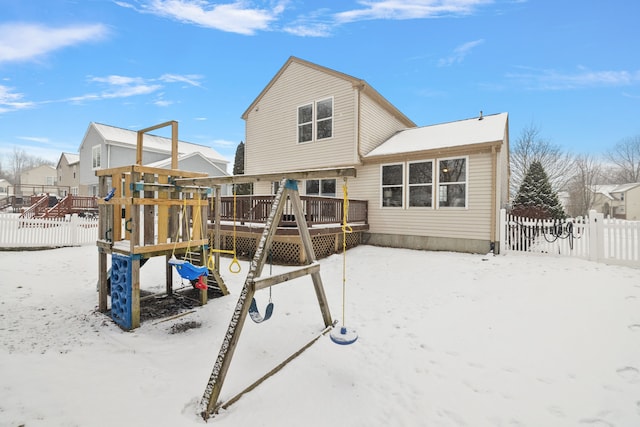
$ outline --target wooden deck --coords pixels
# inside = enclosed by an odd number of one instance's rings
[[[234,210],[234,198],[230,196],[221,198],[220,250],[232,250],[234,246],[234,235],[237,255],[239,259],[250,259],[255,252],[266,221],[269,216],[275,196],[271,195],[236,196]],[[310,233],[317,260],[341,251],[343,238],[342,221],[344,202],[342,198],[307,196],[301,196],[306,223]],[[306,263],[306,256],[297,227],[296,219],[291,206],[287,202],[273,241],[271,258],[275,264],[301,265]],[[368,230],[368,202],[360,200],[349,200],[348,207],[347,221],[353,232],[346,234],[347,248],[355,247],[362,242],[362,232]],[[212,242],[214,236],[213,225],[208,231]],[[210,223],[213,224],[212,209]]]

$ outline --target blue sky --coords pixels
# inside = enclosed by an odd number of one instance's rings
[[[515,141],[525,126],[537,125],[542,137],[573,153],[601,153],[624,138],[640,135],[640,2],[628,0],[592,1],[564,0],[341,0],[315,1],[97,0],[0,0],[0,158],[5,162],[15,146],[40,157],[57,162],[61,152],[76,152],[91,121],[135,130],[170,120],[179,121],[179,139],[212,147],[232,161],[237,144],[244,139],[244,121],[239,117],[291,55],[364,79],[419,126],[475,117],[481,109],[485,114],[509,112],[511,140]]]

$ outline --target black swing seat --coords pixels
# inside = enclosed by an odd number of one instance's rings
[[[182,278],[189,280],[196,280],[203,275],[208,277],[208,268],[205,266],[196,266],[188,261],[173,258],[169,260],[169,264],[174,266]]]
[[[260,313],[257,307],[257,304],[255,298],[253,298],[249,310],[249,314],[252,320],[256,323],[260,323],[267,320],[271,317],[273,313],[274,305],[272,302],[269,302],[266,308],[264,318]]]

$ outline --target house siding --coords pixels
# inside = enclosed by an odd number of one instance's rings
[[[385,141],[398,131],[406,128],[405,124],[392,115],[385,109],[364,93],[360,97],[360,154],[365,155]]]
[[[102,143],[103,141],[101,136],[93,126],[90,126],[84,138],[79,150],[80,177],[79,179],[82,186],[86,193],[81,195],[90,195],[89,186],[98,184],[98,180],[95,174],[95,170],[91,167],[92,163],[92,148],[96,145],[101,145],[101,160],[106,161],[107,159],[105,150]]]
[[[349,198],[370,200],[368,210],[370,230],[371,235],[400,235],[478,241],[488,250],[491,236],[489,219],[491,215],[491,153],[481,153],[468,156],[467,208],[382,208],[381,203],[380,164],[372,164],[358,168],[357,178],[349,181]],[[417,159],[411,158],[410,161],[433,160],[437,162],[438,158],[434,159]],[[452,249],[464,250],[457,246],[453,244]]]
[[[268,173],[278,171],[297,170],[352,165],[355,160],[355,95],[351,82],[298,63],[292,62],[247,116],[246,125],[245,158],[245,174]],[[301,144],[297,142],[297,108],[301,105],[333,96],[333,138]]]
[[[373,150],[390,141],[392,135],[416,126],[364,81],[335,73],[330,70],[290,60],[269,83],[242,116],[246,121],[245,173],[252,175],[267,173],[349,166],[356,166],[357,178],[349,178],[349,199],[368,200],[368,219],[369,231],[363,243],[419,249],[450,250],[469,252],[488,252],[497,238],[499,208],[507,205],[509,196],[508,135],[508,121],[503,130],[491,127],[484,133],[470,135],[451,122],[457,139],[447,147],[447,136],[435,136],[444,140],[439,145],[423,140],[418,144],[397,150],[393,148],[374,155]],[[462,208],[393,208],[381,206],[381,164],[432,160],[436,166],[439,159],[461,157],[467,158],[467,195],[466,206]],[[334,135],[330,140],[301,144],[297,143],[297,108],[305,104],[327,98],[334,98]],[[271,182],[259,181],[254,184],[254,194],[271,194]],[[405,198],[408,190],[406,176],[403,191]],[[434,186],[434,206],[437,192]],[[338,178],[338,194],[341,182]],[[300,189],[304,194],[304,184]]]
[[[625,195],[626,207],[626,219],[634,221],[640,221],[640,186],[628,190]]]

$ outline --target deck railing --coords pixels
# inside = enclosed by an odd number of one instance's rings
[[[63,217],[67,215],[76,213],[79,214],[93,213],[97,214],[98,205],[96,197],[86,196],[79,196],[67,195],[54,206],[48,209],[43,215],[43,217],[50,218]]]
[[[243,195],[235,197],[235,210],[234,206],[234,197],[230,196],[222,197],[220,209],[221,220],[230,221],[236,220],[241,223],[265,223],[268,219],[275,195]],[[310,196],[300,196],[307,223],[310,227],[318,224],[332,224],[341,223],[343,219],[343,199],[326,197]],[[347,221],[351,223],[368,223],[368,206],[367,201],[349,199]],[[286,203],[284,210],[281,225],[295,225],[295,217],[291,203]]]

